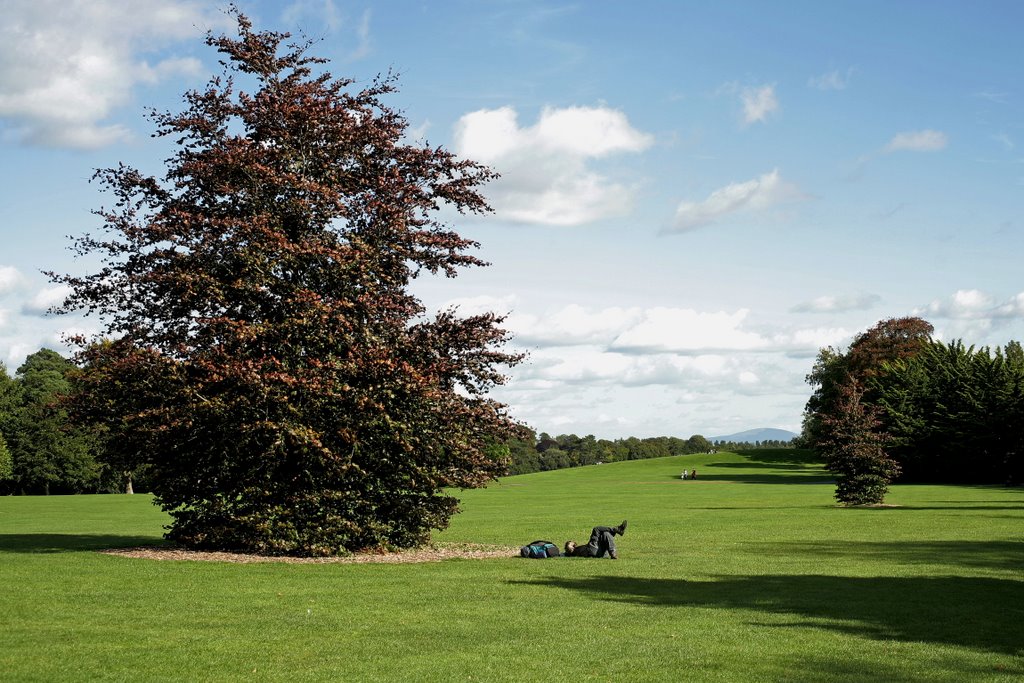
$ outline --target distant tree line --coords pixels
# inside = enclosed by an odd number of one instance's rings
[[[1000,348],[966,346],[961,340],[946,342],[931,338],[932,325],[918,317],[885,320],[855,338],[848,349],[822,348],[807,380],[814,389],[805,409],[802,439],[818,451],[841,480],[837,497],[843,502],[880,502],[889,481],[987,483],[1021,482],[1024,468],[1024,349],[1014,340]]]
[[[714,451],[759,448],[786,448],[795,446],[795,442],[769,440],[746,443],[719,441],[713,442],[698,433],[686,439],[669,436],[643,438],[631,437],[612,440],[599,439],[592,435],[581,437],[574,434],[564,434],[553,437],[543,431],[539,435],[531,430],[526,436],[509,441],[506,445],[510,459],[509,474],[521,474],[604,463],[714,452]]]

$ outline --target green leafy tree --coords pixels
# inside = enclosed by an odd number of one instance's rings
[[[507,442],[511,460],[508,473],[512,475],[525,474],[541,470],[541,463],[536,447],[537,438],[535,432],[525,428],[520,436],[514,437]]]
[[[834,412],[823,418],[822,437],[819,443],[819,452],[824,456],[827,468],[836,475],[837,483],[835,497],[841,503],[848,505],[882,504],[891,482],[900,472],[899,465],[886,454],[885,446],[889,440],[888,435],[880,430],[879,409],[862,401],[864,392],[855,382],[841,385]]]
[[[487,393],[521,357],[502,350],[507,337],[495,315],[460,317],[452,309],[428,318],[409,284],[422,274],[456,275],[462,267],[486,265],[469,252],[478,245],[458,235],[437,217],[444,205],[462,213],[490,210],[477,188],[496,174],[444,150],[405,143],[406,120],[382,101],[396,89],[389,76],[353,92],[353,80],[332,78],[306,44],[289,43],[287,34],[254,31],[248,18],[236,12],[238,37],[208,35],[206,43],[222,53],[225,72],[202,90],[186,93],[184,112],[153,113],[158,133],[177,143],[162,180],[125,166],[98,172],[97,179],[115,196],[115,206],[102,212],[105,234],[79,238],[77,250],[102,257],[104,268],[83,277],[52,275],[74,289],[63,308],[92,310],[106,319],[106,335],[122,343],[118,374],[127,393],[142,382],[157,409],[136,418],[148,432],[155,498],[172,517],[168,538],[190,547],[237,549],[269,554],[323,555],[376,547],[410,547],[427,542],[431,529],[445,529],[459,502],[449,490],[480,486],[505,470],[508,457],[491,446],[516,434],[517,424]]]
[[[13,476],[13,462],[12,457],[2,433],[0,433],[0,487],[11,480]]]
[[[0,493],[9,492],[13,487],[13,459],[4,434],[9,434],[13,428],[14,418],[14,412],[17,402],[17,386],[8,373],[6,366],[0,361]]]
[[[26,493],[46,494],[55,493],[76,493],[95,490],[98,483],[99,468],[93,457],[93,443],[89,434],[70,421],[63,403],[71,388],[69,376],[75,368],[71,362],[56,352],[48,349],[43,349],[27,357],[17,371],[18,403],[14,410],[7,439],[13,462],[13,475],[17,488]]]
[[[690,437],[686,442],[686,452],[691,454],[696,453],[707,453],[714,449],[711,442],[706,438],[704,436],[695,434]]]
[[[830,347],[822,348],[806,381],[814,388],[805,407],[801,442],[815,448],[823,437],[823,419],[836,414],[839,399],[847,384],[855,384],[861,392],[869,388],[869,380],[885,371],[886,365],[915,356],[926,347],[934,328],[929,322],[917,317],[886,319],[855,337],[846,351]]]
[[[0,361],[0,441],[2,445],[0,449],[0,487],[10,480],[13,472],[10,451],[4,438],[4,433],[10,433],[13,424],[15,407],[17,403],[17,386],[10,376],[4,363]]]

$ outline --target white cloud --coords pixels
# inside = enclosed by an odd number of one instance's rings
[[[757,350],[766,348],[770,342],[756,333],[742,330],[741,326],[750,311],[744,308],[733,313],[720,312],[712,313],[699,312],[691,309],[663,308],[654,308],[646,311],[641,322],[620,334],[613,342],[611,348],[622,351],[649,351],[683,353],[735,350]]]
[[[807,302],[803,302],[792,307],[791,312],[824,313],[837,313],[869,309],[881,301],[881,296],[863,293],[862,294],[839,296],[821,296]]]
[[[828,328],[815,328],[799,329],[790,333],[779,335],[774,338],[777,344],[786,348],[788,355],[795,358],[814,356],[822,348],[828,346],[839,347],[841,343],[852,339],[854,332],[845,328],[826,327]]]
[[[903,132],[896,134],[885,147],[885,151],[889,152],[898,151],[936,151],[944,149],[947,145],[948,141],[947,135],[941,131],[931,130]]]
[[[782,202],[800,199],[804,196],[797,186],[782,179],[777,168],[755,179],[739,183],[733,183],[712,192],[705,200],[698,202],[687,201],[681,202],[677,208],[674,220],[668,232],[683,232],[714,223],[722,217],[741,211],[760,211]]]
[[[60,286],[46,288],[40,291],[23,305],[23,313],[30,315],[46,315],[51,307],[61,304],[70,293],[71,289],[64,285]]]
[[[514,312],[510,314],[504,326],[510,331],[517,346],[535,349],[562,349],[568,354],[572,348],[597,349],[604,353],[634,356],[652,356],[662,354],[696,357],[728,352],[781,353],[794,357],[813,355],[822,347],[850,337],[852,333],[844,328],[826,327],[756,331],[748,326],[749,309],[709,312],[685,308],[663,307],[611,307],[595,309],[573,304],[539,314]],[[503,311],[513,306],[514,300],[483,297],[474,305],[460,304],[460,312],[467,314],[481,310]],[[543,354],[533,359],[546,358]]]
[[[779,106],[773,84],[756,87],[746,87],[739,91],[744,110],[744,123],[749,124],[765,121],[768,115],[778,110]]]
[[[517,301],[517,297],[511,294],[501,297],[483,295],[472,297],[465,297],[448,300],[439,309],[456,308],[461,316],[479,315],[487,313],[493,313],[504,316],[515,308]]]
[[[516,372],[517,382],[525,380],[533,383],[544,392],[557,392],[559,387],[570,385],[604,385],[616,387],[636,387],[660,385],[685,385],[691,382],[700,383],[710,381],[738,381],[741,374],[750,371],[744,369],[744,360],[737,357],[712,354],[689,356],[668,354],[632,355],[605,350],[595,347],[575,347],[571,348],[545,349],[532,354],[529,364]]]
[[[0,27],[0,116],[17,136],[29,144],[83,148],[94,148],[128,138],[130,133],[124,126],[106,121],[114,110],[129,103],[136,83],[152,83],[178,73],[193,73],[199,68],[196,59],[167,58],[150,65],[136,53],[153,50],[180,39],[195,36],[211,22],[204,19],[201,3],[164,0],[138,0],[130,4],[111,0],[69,2],[64,0],[13,0],[4,6],[4,20]]]
[[[995,310],[996,317],[1005,318],[1024,318],[1024,291],[1014,296],[1009,300],[998,306]]]
[[[760,379],[756,373],[749,371],[744,371],[739,374],[739,381],[741,385],[748,386],[753,386],[760,383]]]
[[[519,344],[546,346],[568,346],[594,344],[608,345],[620,334],[642,317],[642,309],[613,307],[593,310],[574,304],[541,315],[515,314],[509,317],[508,326],[515,331],[516,339]]]
[[[603,107],[545,108],[534,126],[520,127],[516,110],[510,107],[480,110],[464,115],[455,126],[455,150],[459,155],[490,165],[503,176],[488,187],[488,195],[498,217],[519,222],[564,226],[577,225],[627,213],[631,207],[635,189],[611,179],[590,167],[594,162],[615,154],[641,152],[653,143],[653,137],[633,128],[623,112]]]
[[[926,306],[915,310],[913,315],[927,316],[957,320],[971,320],[980,321],[997,319],[1024,318],[1024,292],[1019,293],[1008,300],[997,304],[992,296],[979,290],[957,290],[948,298],[935,300]]]
[[[541,430],[562,429],[584,433],[599,431],[604,436],[674,433],[663,426],[671,423],[687,434],[730,432],[712,426],[734,420],[745,426],[750,421],[793,426],[778,416],[795,423],[808,393],[804,380],[812,358],[821,347],[849,340],[853,333],[843,328],[787,329],[779,327],[753,328],[748,310],[710,311],[666,307],[638,308],[592,308],[572,304],[540,314],[512,314],[509,325],[517,345],[527,341],[533,344],[528,361],[512,369],[510,383],[495,390],[495,398],[509,404],[514,415]],[[773,397],[771,417],[751,417],[767,395]],[[595,422],[594,414],[620,416],[609,422]]]
[[[0,296],[13,291],[24,282],[24,278],[18,269],[12,266],[0,266]]]
[[[412,126],[407,129],[405,133],[405,139],[411,143],[420,144],[426,141],[427,134],[432,126],[432,122],[428,119],[416,126]]]

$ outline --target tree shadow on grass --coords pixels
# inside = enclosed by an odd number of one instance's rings
[[[822,463],[809,451],[803,451],[792,449],[756,449],[735,451],[745,459],[739,462],[731,461],[709,462],[700,469],[697,481],[715,481],[756,484],[813,484],[830,483],[835,480],[824,468]],[[730,474],[728,470],[744,470],[742,473]],[[670,477],[678,479],[678,474]]]
[[[853,653],[840,657],[808,650],[785,659],[776,679],[791,683],[820,683],[824,678],[833,683],[863,683],[867,681],[883,681],[887,683],[960,683],[969,681],[994,680],[1022,680],[1014,677],[1024,675],[1024,667],[1002,663],[988,666],[964,660],[958,661],[955,667],[930,668],[924,671],[890,659],[879,661]]]
[[[809,466],[800,463],[722,462],[715,462],[706,464],[706,469],[700,470],[696,481],[717,481],[759,484],[816,484],[832,482],[833,478],[821,467]],[[744,470],[744,473],[719,473],[723,470]],[[670,478],[680,478],[676,475]]]
[[[1024,541],[956,541],[878,542],[845,541],[841,542],[819,542],[756,544],[750,550],[756,554],[771,552],[805,555],[809,558],[852,558],[884,561],[890,563],[916,565],[924,564],[1015,571],[1024,570]]]
[[[591,594],[594,598],[659,608],[704,607],[747,610],[802,618],[798,623],[772,626],[783,628],[803,627],[827,630],[871,639],[944,644],[1011,655],[1024,654],[1020,625],[1024,620],[1024,581],[976,577],[849,577],[814,575],[768,575],[764,576],[723,576],[716,580],[702,581],[612,576],[557,577],[512,583],[539,585]]]
[[[787,464],[793,464],[799,466],[822,466],[822,459],[811,450],[801,449],[741,449],[733,452],[746,458],[749,463],[766,463],[775,466]]]
[[[139,536],[104,534],[58,534],[39,533],[35,534],[0,534],[0,552],[23,553],[57,553],[125,547],[148,546],[159,546],[164,544],[164,540],[150,536]]]
[[[740,483],[747,484],[814,484],[831,483],[835,480],[826,473],[814,470],[795,470],[791,473],[781,472],[777,468],[768,466],[757,466],[755,467],[765,467],[768,471],[761,473],[714,474],[701,471],[695,482],[707,481]],[[756,466],[725,463],[708,466],[721,467],[741,467],[748,470]],[[679,479],[679,475],[675,475],[668,478]]]

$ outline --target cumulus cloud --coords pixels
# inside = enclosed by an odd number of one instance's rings
[[[822,346],[835,345],[852,337],[849,330],[838,328],[789,329],[754,326],[749,310],[705,311],[675,307],[627,308],[570,305],[535,314],[513,313],[508,324],[517,345],[530,341],[530,361],[511,369],[511,382],[495,390],[495,398],[511,405],[514,415],[541,429],[566,428],[582,433],[606,430],[635,435],[651,429],[664,434],[664,424],[678,424],[688,435],[735,414],[736,419],[777,422],[775,415],[799,415],[806,397],[805,377],[812,358]],[[753,397],[772,396],[773,418],[752,418],[752,411],[764,408]],[[606,423],[594,421],[598,413],[620,416]]]
[[[0,118],[16,137],[29,144],[92,149],[130,137],[127,128],[107,120],[114,110],[128,103],[137,84],[156,82],[175,74],[197,72],[200,63],[193,58],[172,57],[149,64],[139,53],[157,49],[177,40],[196,36],[209,22],[204,18],[201,3],[169,0],[138,0],[130,5],[114,0],[68,2],[63,0],[13,0],[4,6],[4,21],[0,26]]]
[[[569,346],[595,344],[608,344],[617,336],[641,319],[644,314],[640,308],[627,308],[615,307],[593,310],[574,304],[541,315],[531,314],[515,314],[509,317],[509,327],[515,331],[517,342],[527,345],[548,346]]]
[[[518,298],[511,294],[501,297],[485,295],[450,299],[439,308],[443,309],[456,308],[459,314],[464,316],[477,315],[488,313],[495,313],[499,315],[507,314],[515,308]]]
[[[621,351],[650,351],[684,353],[707,351],[757,350],[768,346],[770,341],[757,334],[740,328],[750,310],[744,309],[731,313],[722,312],[708,313],[688,309],[668,308],[654,308],[646,311],[641,321],[618,336],[612,343],[611,348]]]
[[[739,92],[743,104],[744,114],[744,123],[749,124],[765,121],[768,115],[778,110],[779,106],[773,85],[766,85],[757,87],[745,87]]]
[[[794,357],[813,355],[823,346],[834,344],[852,335],[846,328],[826,327],[763,331],[754,330],[749,324],[749,308],[731,311],[700,311],[689,308],[663,307],[619,307],[591,308],[573,304],[539,313],[512,312],[504,325],[512,334],[516,345],[537,350],[561,348],[567,353],[573,348],[599,349],[603,353],[633,356],[650,356],[662,354],[685,356],[701,356],[737,352],[760,353],[781,353]],[[479,310],[502,310],[510,300],[485,297],[479,304]],[[467,313],[476,309],[459,306],[461,312]],[[543,362],[544,354],[531,357],[538,362]]]
[[[71,289],[66,286],[57,286],[43,289],[26,302],[23,307],[23,313],[30,315],[46,315],[50,308],[61,304],[70,293]]]
[[[958,320],[984,320],[1018,318],[1024,318],[1024,291],[998,304],[991,295],[976,289],[970,290],[958,290],[949,297],[935,300],[926,306],[915,310],[913,315]]]
[[[24,278],[18,269],[12,266],[0,266],[0,296],[13,291],[24,282]]]
[[[749,125],[759,122],[764,122],[768,117],[779,109],[779,104],[774,85],[743,86],[736,82],[730,82],[722,85],[715,91],[715,95],[726,95],[732,97],[738,97],[742,105],[742,125]]]
[[[837,347],[852,339],[854,332],[846,328],[840,327],[801,328],[788,333],[776,336],[774,340],[779,347],[785,349],[787,355],[792,358],[805,358],[815,356],[820,349],[827,346]]]
[[[591,167],[595,162],[615,154],[642,152],[654,142],[652,137],[633,128],[623,112],[606,107],[545,108],[534,126],[519,125],[517,112],[511,107],[479,110],[462,116],[455,128],[454,145],[458,154],[492,166],[503,176],[488,189],[489,198],[498,217],[519,222],[563,226],[579,225],[627,213],[631,207],[635,188],[615,181]]]
[[[731,214],[743,211],[762,211],[779,203],[800,199],[804,196],[796,185],[784,180],[776,169],[755,179],[739,183],[733,183],[714,191],[705,200],[697,202],[682,201],[677,208],[674,220],[667,232],[683,232],[715,223],[721,218]]]
[[[900,151],[936,151],[944,149],[947,145],[948,141],[947,135],[941,131],[931,130],[903,132],[896,134],[885,147],[885,151],[889,152]]]
[[[517,373],[517,381],[527,381],[546,390],[565,385],[602,385],[624,387],[639,387],[661,385],[675,385],[712,380],[738,381],[744,373],[755,374],[745,368],[743,359],[733,356],[710,354],[690,356],[668,354],[642,355],[630,355],[593,347],[577,347],[570,349],[546,349],[531,355],[531,362]]]
[[[806,302],[799,303],[791,308],[791,312],[812,313],[838,313],[869,309],[881,301],[881,297],[874,294],[861,293],[863,294],[834,296],[829,295],[821,296]]]

